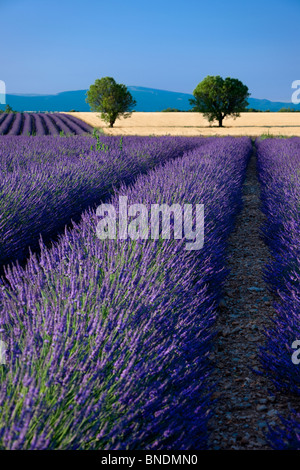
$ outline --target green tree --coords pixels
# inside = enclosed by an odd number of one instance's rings
[[[252,108],[247,108],[246,110],[245,108],[245,112],[263,112],[263,111],[258,109]]]
[[[136,101],[135,101],[125,85],[116,83],[112,77],[104,77],[100,79],[96,79],[95,83],[91,85],[87,93],[87,103],[89,104],[92,111],[101,112],[101,118],[112,127],[118,117],[122,116],[126,118],[130,116],[132,112],[132,108],[136,105]]]
[[[181,112],[179,109],[175,108],[168,107],[170,108],[163,109],[162,112]]]
[[[3,112],[8,113],[15,113],[15,112],[10,105],[7,104],[5,108],[5,111]]]
[[[280,109],[279,108],[278,112],[300,112],[300,110],[295,109],[290,107],[286,108],[284,107]]]
[[[240,80],[228,77],[224,79],[219,76],[207,76],[203,81],[199,83],[193,92],[194,98],[189,100],[191,105],[195,107],[193,110],[203,113],[206,118],[208,118],[209,122],[218,121],[220,127],[222,127],[225,116],[231,115],[235,117],[240,116],[240,112],[245,111],[248,104],[247,99],[250,95],[248,92],[248,87],[244,85]]]

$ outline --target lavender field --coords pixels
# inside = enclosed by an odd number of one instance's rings
[[[193,466],[204,470],[205,464],[233,468],[233,461],[242,457],[240,467],[264,456],[288,464],[288,458],[300,450],[300,73],[299,69],[300,1],[154,1],[0,1],[1,32],[0,117],[0,451],[4,456],[40,459],[40,466],[54,458],[60,466],[65,449],[68,461],[99,469],[110,467],[135,470],[151,466]]]
[[[33,135],[37,136],[52,135],[82,135],[91,134],[93,128],[81,120],[67,114],[59,113],[2,113],[0,116],[0,135],[20,136],[28,136]]]
[[[184,251],[182,240],[134,241],[111,240],[104,242],[96,237],[96,216],[92,208],[84,213],[80,222],[66,232],[50,250],[41,243],[41,256],[31,256],[24,268],[13,266],[3,277],[0,301],[2,313],[1,324],[2,337],[8,346],[6,366],[1,368],[1,447],[8,449],[85,449],[89,448],[120,449],[205,448],[207,444],[206,426],[210,414],[208,377],[210,368],[207,356],[212,338],[211,326],[214,321],[222,283],[226,274],[225,261],[226,240],[241,202],[241,187],[251,149],[250,139],[218,139],[150,139],[129,139],[122,162],[130,161],[130,148],[135,150],[135,162],[148,151],[147,166],[153,165],[153,156],[160,165],[144,176],[139,176],[131,187],[122,186],[114,197],[126,193],[130,199],[148,204],[152,202],[169,203],[176,195],[177,201],[202,201],[206,206],[206,248],[199,253]],[[26,155],[16,161],[26,174],[34,166],[34,175],[38,164],[28,162]],[[90,166],[106,155],[91,155]],[[63,165],[70,156],[73,141],[69,142]],[[47,159],[54,151],[49,144]]]
[[[83,210],[108,196],[115,186],[122,181],[130,182],[140,173],[148,170],[155,165],[179,156],[185,151],[203,143],[207,144],[209,141],[202,138],[189,139],[185,138],[150,138],[128,137],[123,140],[113,137],[103,137],[101,149],[97,149],[97,140],[91,137],[56,138],[51,136],[39,137],[5,137],[0,137],[0,210],[0,264],[2,265],[14,260],[22,261],[29,254],[29,249],[36,250],[39,245],[39,236],[48,239],[63,229],[65,225],[78,218]]]
[[[283,401],[295,403],[300,392],[299,366],[291,361],[293,341],[300,339],[299,308],[299,254],[300,239],[299,201],[300,139],[258,139],[254,144],[249,137],[156,137],[70,136],[15,136],[11,134],[0,137],[0,260],[2,276],[0,282],[0,339],[6,345],[5,362],[0,365],[0,450],[30,449],[175,450],[197,450],[219,448],[218,440],[210,441],[212,418],[219,416],[219,425],[213,432],[223,437],[225,448],[237,448],[238,439],[226,445],[226,429],[234,419],[246,437],[253,410],[263,406],[260,413],[267,422],[259,431],[273,449],[300,449],[299,426],[299,407],[294,407],[274,422],[263,410],[267,399],[254,389],[245,397],[250,406],[237,407],[235,413],[229,405],[220,417],[217,403],[223,393],[242,392],[242,378],[237,378],[227,392],[221,390],[213,372],[227,376],[234,373],[235,366],[229,371],[218,365],[218,354],[226,358],[226,350],[214,348],[219,338],[229,336],[234,349],[237,314],[224,299],[225,285],[230,272],[228,259],[239,255],[241,247],[237,245],[229,256],[228,246],[245,201],[245,179],[256,151],[261,205],[266,221],[259,229],[271,257],[264,265],[264,280],[274,298],[275,317],[272,328],[265,328],[263,340],[256,338],[254,348],[260,363],[260,371],[253,372],[248,362],[246,381],[261,375]],[[178,237],[152,239],[128,236],[124,239],[100,239],[97,235],[97,207],[104,202],[118,208],[119,197],[128,197],[128,204],[142,204],[149,209],[156,204],[204,204],[204,244],[200,250],[185,250],[186,239]],[[220,316],[229,318],[229,328],[219,332],[217,325]],[[264,290],[257,285],[247,288],[251,293]],[[238,444],[248,449],[256,446],[250,441]],[[254,308],[248,319],[260,321]],[[241,352],[234,361],[249,361]],[[238,261],[247,268],[247,261],[242,254]],[[171,231],[175,234],[175,219],[171,218]],[[248,330],[241,333],[247,346]],[[237,291],[242,278],[234,282]]]

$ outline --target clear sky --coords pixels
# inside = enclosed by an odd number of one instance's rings
[[[0,0],[0,80],[6,81],[7,93],[28,93],[47,94],[88,88],[98,78],[111,75],[115,80],[128,86],[139,86],[186,93],[192,93],[197,84],[207,75],[229,76],[242,80],[248,87],[252,97],[269,99],[275,101],[291,101],[291,82],[300,79],[300,0],[206,0],[48,0]]]

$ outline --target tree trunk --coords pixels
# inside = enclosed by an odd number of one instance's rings
[[[108,126],[112,128],[118,116],[116,115],[111,115],[109,120],[110,126]]]
[[[223,127],[222,122],[223,122],[223,118],[219,118],[218,120],[219,124],[219,127]]]

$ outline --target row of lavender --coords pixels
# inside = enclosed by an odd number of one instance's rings
[[[209,143],[212,139],[198,138],[179,138],[162,137],[158,138],[136,137],[126,137],[121,141],[116,137],[102,137],[104,150],[96,150],[97,141],[91,137],[74,137],[66,139],[59,139],[49,136],[32,139],[28,137],[0,137],[0,265],[16,260],[22,261],[29,253],[29,248],[34,251],[39,248],[39,236],[48,239],[57,234],[71,219],[76,220],[87,207],[100,201],[111,193],[113,188],[122,181],[130,182],[140,173],[148,170],[155,165],[180,156],[186,151],[199,145]]]
[[[300,397],[300,365],[293,362],[292,357],[295,352],[292,346],[295,341],[300,340],[300,139],[296,138],[289,139],[268,139],[257,143],[259,178],[262,184],[262,194],[263,210],[267,217],[263,232],[272,256],[266,271],[266,279],[270,286],[277,295],[279,300],[276,304],[277,317],[271,330],[266,331],[267,345],[261,352],[262,365],[278,389],[294,395]],[[273,447],[279,449],[289,448],[300,449],[300,414],[295,413],[289,421],[284,421],[284,429],[271,430],[270,437]]]
[[[207,446],[207,422],[210,415],[209,365],[208,356],[216,310],[226,273],[225,264],[226,241],[233,224],[233,219],[241,205],[241,190],[248,159],[251,153],[251,141],[246,138],[213,139],[204,151],[202,146],[189,151],[181,158],[169,162],[138,178],[132,187],[121,187],[110,202],[118,209],[119,195],[128,196],[128,204],[143,203],[149,208],[151,203],[205,204],[205,242],[201,251],[185,251],[185,240],[99,240],[95,234],[99,219],[93,210],[84,213],[81,223],[66,233],[51,250],[42,247],[40,260],[31,257],[25,270],[15,266],[8,274],[0,291],[1,337],[8,345],[6,369],[0,369],[0,449],[201,449]]]
[[[56,113],[4,113],[0,115],[0,135],[4,135],[17,136],[21,135],[25,136],[34,135],[40,136],[49,135],[78,135],[91,134],[92,128],[84,122],[68,114]]]

